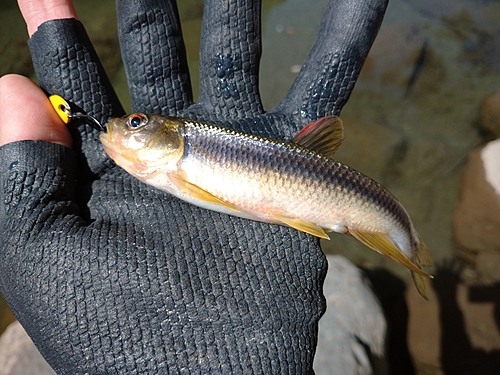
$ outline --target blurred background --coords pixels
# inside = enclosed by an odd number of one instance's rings
[[[429,303],[419,296],[406,269],[346,236],[333,235],[331,241],[321,243],[326,254],[342,254],[366,272],[380,301],[388,322],[388,370],[390,374],[500,374],[500,190],[495,193],[491,178],[485,171],[485,146],[489,148],[500,135],[500,0],[390,0],[385,19],[349,102],[341,113],[345,128],[345,140],[335,158],[370,176],[390,190],[405,206],[434,260],[433,275]],[[261,64],[261,93],[265,109],[273,108],[289,89],[311,47],[328,0],[262,0],[263,54]],[[77,11],[125,107],[131,109],[117,38],[114,0],[74,0]],[[25,25],[14,0],[0,0],[0,75],[18,73],[35,79],[28,49]],[[194,92],[198,91],[198,53],[203,0],[178,1]],[[15,319],[2,299],[0,305],[0,333]],[[497,162],[497,181],[500,181],[500,162]]]

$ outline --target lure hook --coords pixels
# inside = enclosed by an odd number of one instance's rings
[[[96,130],[103,131],[105,131],[105,127],[94,117],[90,115],[79,112],[75,113],[73,113],[68,115],[68,116],[70,119],[79,118],[87,118],[93,121],[93,122],[96,126]]]
[[[93,124],[97,125],[96,129],[100,131],[105,131],[105,127],[94,117],[88,114],[80,112],[73,113],[70,106],[61,96],[57,95],[50,95],[49,99],[53,107],[58,115],[65,124],[67,124],[73,119],[80,118],[84,118],[92,120]]]

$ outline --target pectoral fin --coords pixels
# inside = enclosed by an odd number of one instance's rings
[[[429,277],[430,276],[411,261],[404,253],[399,250],[392,240],[388,237],[386,233],[371,232],[349,229],[349,232],[357,239],[369,247],[396,261],[416,273],[420,275]]]
[[[343,142],[343,125],[341,119],[336,116],[327,116],[320,119],[307,125],[293,138],[293,142],[320,153],[327,157],[332,157],[333,155]]]
[[[191,197],[208,203],[212,203],[221,205],[235,211],[239,211],[236,207],[220,199],[209,192],[198,186],[188,181],[177,173],[171,172],[169,175],[170,180],[174,183],[177,188],[183,192]]]
[[[282,216],[277,214],[270,215],[274,221],[280,222],[300,231],[307,233],[320,238],[326,239],[330,239],[328,235],[326,234],[324,229],[320,227],[315,224],[311,223],[295,218],[291,218]]]

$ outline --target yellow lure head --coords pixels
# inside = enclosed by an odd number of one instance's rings
[[[50,95],[49,99],[54,109],[58,115],[65,124],[69,123],[71,119],[71,109],[69,105],[61,96],[57,95]]]

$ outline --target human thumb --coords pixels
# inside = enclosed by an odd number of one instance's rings
[[[46,95],[41,88],[29,79],[23,76],[11,74],[0,77],[0,146],[13,142],[27,140],[37,140],[53,142],[71,148],[72,146],[72,138],[66,126],[56,113]]]

